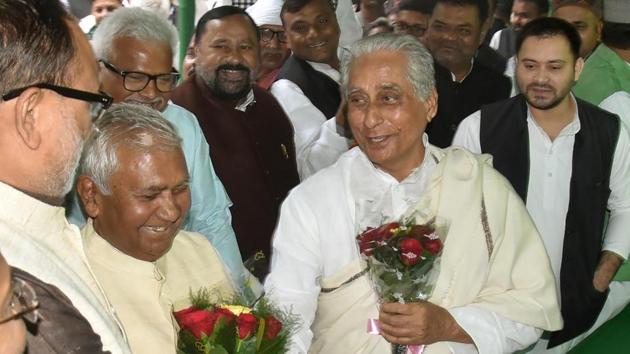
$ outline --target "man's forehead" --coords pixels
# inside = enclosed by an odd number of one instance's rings
[[[256,29],[251,22],[242,14],[235,14],[227,16],[221,18],[209,20],[205,26],[205,30],[202,36],[202,39],[210,40],[214,40],[214,37],[222,35],[222,32],[218,29],[223,29],[227,27],[234,28],[241,28],[252,32]]]
[[[284,16],[286,16],[294,21],[307,20],[313,19],[323,15],[330,15],[335,13],[331,6],[328,2],[330,0],[312,0],[304,6],[299,10],[295,12],[285,12]]]
[[[520,50],[517,54],[517,58],[522,61],[528,60],[546,62],[566,61],[573,56],[572,55],[570,44],[567,38],[561,35],[555,35],[551,36],[531,36],[526,38],[523,42]]]
[[[444,3],[437,3],[431,17],[432,20],[437,20],[444,23],[456,25],[469,25],[473,26],[479,24],[478,11],[479,11],[477,7],[472,5],[459,5]]]

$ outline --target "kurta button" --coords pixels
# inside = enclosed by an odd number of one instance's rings
[[[268,176],[270,173],[270,171],[268,170],[264,170],[264,174]]]
[[[255,143],[256,146],[259,146],[260,144],[257,140]]]

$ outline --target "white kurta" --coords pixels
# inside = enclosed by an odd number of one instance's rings
[[[92,268],[118,315],[127,334],[133,354],[175,353],[178,327],[172,313],[190,306],[190,292],[205,287],[216,291],[219,297],[227,298],[233,296],[233,289],[221,260],[213,247],[203,235],[184,231],[178,233],[169,252],[154,263],[136,259],[121,252],[97,234],[90,221],[84,227],[81,232],[86,254]]]
[[[295,337],[292,353],[305,353],[310,349],[316,353],[334,353],[333,343],[326,343],[326,337],[344,338],[339,345],[345,346],[347,352],[381,353],[384,345],[374,342],[374,336],[365,333],[367,320],[378,315],[375,298],[364,276],[332,292],[321,293],[321,288],[342,284],[341,274],[356,274],[360,257],[354,237],[366,226],[378,226],[384,217],[397,219],[419,202],[450,223],[439,278],[431,301],[448,309],[459,324],[472,338],[476,346],[456,343],[444,343],[438,347],[458,352],[506,353],[516,350],[536,341],[541,331],[535,328],[556,329],[562,326],[552,273],[541,241],[521,202],[506,180],[488,166],[483,167],[484,196],[494,245],[489,262],[487,244],[479,217],[480,203],[464,203],[465,194],[456,188],[441,189],[442,180],[458,180],[458,174],[471,172],[465,163],[448,167],[435,163],[446,155],[443,151],[427,144],[426,156],[422,164],[401,182],[375,167],[359,149],[355,148],[341,156],[336,164],[318,173],[294,189],[283,204],[278,227],[274,236],[271,272],[266,281],[265,288],[273,299],[302,316],[303,325]],[[343,321],[355,321],[356,325],[345,333],[322,326],[321,322],[333,323],[335,317]],[[459,150],[458,156],[465,161],[474,160],[469,153]],[[480,201],[482,188],[467,188]]]
[[[270,91],[280,104],[292,123],[294,130],[294,139],[298,169],[301,180],[334,163],[341,154],[347,151],[350,145],[350,141],[337,133],[335,117],[326,117],[309,99],[295,83],[285,79],[276,81],[271,87]],[[340,75],[338,71],[326,64],[306,61],[312,68],[339,83]]]
[[[2,199],[0,206],[0,250],[10,265],[19,268],[56,287],[70,299],[72,303],[91,325],[94,332],[100,336],[105,351],[109,351],[113,354],[130,353],[122,328],[106,299],[100,286],[89,267],[81,241],[79,229],[66,221],[64,209],[46,204],[0,182],[0,195]]]

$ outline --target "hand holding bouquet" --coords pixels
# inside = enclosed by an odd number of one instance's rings
[[[443,244],[432,224],[416,225],[415,218],[411,217],[399,222],[393,222],[384,224],[376,228],[369,228],[356,237],[360,252],[367,263],[372,284],[381,302],[395,302],[404,303],[426,301],[430,296],[437,279],[439,256],[443,248]],[[377,321],[373,320],[367,325],[370,333],[379,333]],[[395,345],[393,349],[395,353],[406,352],[407,348]],[[415,347],[413,352],[418,352]]]

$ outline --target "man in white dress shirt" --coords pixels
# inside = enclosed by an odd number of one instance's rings
[[[553,277],[542,242],[519,197],[500,174],[491,168],[487,157],[470,153],[464,149],[442,150],[430,145],[424,130],[436,112],[437,100],[434,84],[433,60],[427,51],[413,36],[393,34],[380,34],[362,39],[353,46],[342,69],[344,94],[348,102],[349,125],[359,145],[341,156],[335,164],[319,172],[295,188],[284,202],[273,242],[272,267],[265,284],[267,292],[280,305],[290,307],[302,317],[303,323],[294,338],[291,353],[385,353],[391,350],[388,342],[406,345],[429,344],[424,353],[511,353],[536,341],[544,329],[557,330],[562,326]],[[355,240],[356,235],[367,227],[379,226],[383,219],[396,220],[411,210],[419,210],[449,226],[441,237],[445,240],[439,275],[430,302],[405,304],[391,303],[381,304],[379,313],[376,296],[369,283]],[[367,320],[379,317],[382,335],[367,334]]]
[[[525,26],[518,42],[516,76],[521,94],[511,99],[486,106],[466,119],[460,126],[453,143],[479,153],[493,154],[494,167],[506,176],[524,201],[542,237],[553,268],[560,296],[565,327],[539,342],[534,351],[542,351],[547,347],[558,353],[566,352],[596,328],[622,310],[630,300],[630,282],[611,281],[621,263],[627,258],[630,251],[630,154],[629,133],[618,117],[573,96],[570,89],[581,73],[584,61],[579,56],[580,38],[574,27],[565,21],[553,18],[533,20]],[[606,208],[610,210],[610,219],[604,233]]]
[[[280,14],[292,54],[285,62],[277,76],[277,81],[271,86],[270,91],[276,98],[293,124],[298,171],[302,180],[336,161],[337,157],[348,149],[350,142],[343,133],[339,134],[345,124],[342,115],[335,117],[341,103],[341,97],[339,91],[339,64],[338,49],[340,34],[340,27],[336,18],[333,5],[330,0],[287,0],[282,6]]]
[[[65,11],[59,1],[23,1],[9,0],[0,2],[0,26],[2,34],[0,44],[0,164],[0,247],[8,263],[57,288],[66,296],[101,338],[103,349],[114,353],[128,353],[129,349],[122,331],[85,259],[78,228],[68,223],[60,206],[64,197],[71,188],[84,140],[91,131],[92,123],[111,102],[111,98],[98,93],[99,82],[96,60],[88,42],[76,23]]]

